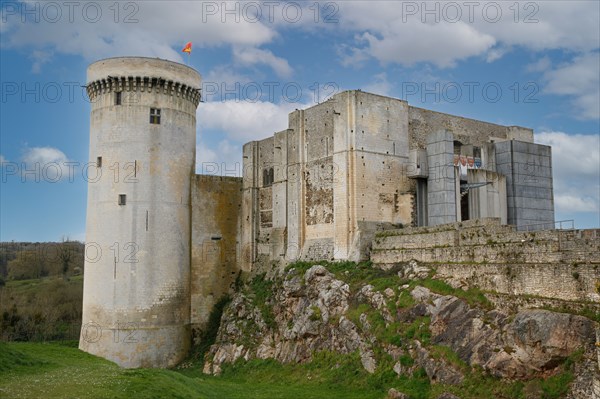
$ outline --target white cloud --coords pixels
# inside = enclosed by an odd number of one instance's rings
[[[50,48],[57,53],[68,54],[79,54],[89,61],[107,57],[130,55],[157,57],[181,62],[183,58],[180,50],[187,41],[194,42],[194,51],[201,51],[201,46],[216,46],[226,44],[257,46],[269,42],[276,36],[276,32],[270,27],[258,22],[254,23],[243,19],[236,21],[233,17],[223,21],[220,14],[210,15],[205,11],[206,2],[170,1],[150,1],[146,2],[75,2],[70,6],[65,3],[56,3],[60,8],[63,17],[55,24],[42,16],[39,23],[22,22],[20,12],[13,15],[7,15],[7,22],[2,25],[2,47],[29,49]],[[44,3],[29,1],[27,7],[31,9]],[[69,7],[72,7],[73,22],[69,22]],[[222,7],[227,2],[217,2],[217,6]],[[96,7],[101,7],[100,14],[96,13]],[[97,14],[101,16],[94,22]]]
[[[377,2],[353,1],[338,3],[340,8],[340,26],[350,32],[358,32],[360,40],[355,41],[355,48],[366,52],[381,62],[392,62],[404,65],[426,62],[442,67],[452,67],[459,61],[474,56],[486,56],[487,62],[492,62],[514,47],[518,46],[537,51],[555,49],[582,52],[597,49],[599,45],[600,27],[597,17],[600,11],[600,2],[578,1],[530,2],[526,3],[501,2],[488,1],[467,3],[449,2],[459,7],[460,19],[454,22],[454,10],[445,10],[445,2]],[[437,7],[437,23],[435,14],[426,14],[426,9]],[[494,20],[497,5],[501,7],[499,20]],[[347,64],[350,58],[343,56],[342,63]],[[352,50],[343,53],[353,55]],[[411,12],[408,7],[417,7]]]
[[[33,147],[31,148],[27,148],[24,153],[22,159],[25,163],[32,164],[38,163],[43,166],[50,163],[54,163],[63,164],[64,162],[68,162],[68,158],[63,152],[58,149],[51,147]]]
[[[203,129],[217,129],[225,133],[227,137],[235,142],[246,142],[252,140],[259,140],[271,136],[276,132],[288,128],[288,114],[293,110],[303,108],[305,104],[293,103],[285,103],[277,104],[259,101],[255,102],[232,100],[215,102],[201,103],[198,109],[198,124]]]
[[[29,57],[33,61],[32,68],[32,73],[39,74],[41,71],[42,66],[50,61],[53,57],[53,53],[48,51],[37,50],[33,50]]]
[[[227,176],[234,176],[239,177],[242,173],[242,150],[241,145],[236,144],[228,140],[221,140],[215,148],[200,140],[197,147],[196,160],[196,173],[201,174],[205,174]]]
[[[560,193],[555,195],[555,206],[558,211],[566,213],[583,212],[598,212],[598,202],[592,198],[588,197],[582,197],[571,195],[564,193]]]
[[[369,84],[363,87],[362,90],[369,92],[382,95],[390,95],[390,93],[392,86],[387,78],[387,74],[384,72],[374,76],[374,80]]]
[[[450,68],[460,61],[478,55],[491,63],[518,45],[535,51],[554,49],[583,52],[599,48],[600,27],[598,23],[599,2],[581,1],[521,2],[517,8],[513,2],[448,2],[458,6],[461,13],[459,21],[448,21],[454,14],[453,10],[447,11],[445,2],[416,2],[358,1],[336,2],[338,23],[325,23],[322,19],[334,10],[321,8],[321,21],[314,22],[314,5],[303,3],[302,20],[295,24],[283,16],[283,5],[276,6],[274,23],[270,23],[264,14],[262,21],[253,21],[243,15],[222,14],[223,9],[241,8],[238,1],[218,2],[154,1],[150,2],[75,2],[73,23],[69,22],[69,10],[66,3],[58,3],[63,15],[59,23],[51,23],[43,17],[40,23],[21,23],[21,14],[10,15],[7,22],[0,25],[2,47],[44,50],[65,54],[79,54],[89,61],[111,56],[140,55],[163,58],[181,62],[183,58],[180,49],[187,41],[193,41],[195,53],[205,47],[233,45],[235,61],[247,66],[262,64],[270,66],[280,77],[289,77],[294,71],[286,60],[261,47],[279,37],[279,31],[295,29],[331,33],[332,38],[340,32],[355,36],[352,43],[337,48],[343,66],[359,66],[370,56],[382,62],[409,65],[422,62]],[[102,15],[98,22],[91,21],[97,5],[102,7]],[[496,21],[490,19],[499,3],[502,8],[500,20]],[[424,9],[438,7],[438,23]],[[407,12],[406,6],[417,6],[415,16]],[[209,13],[207,7],[218,7],[216,14]],[[44,3],[28,1],[30,8]],[[83,12],[90,3],[95,6]],[[117,15],[114,3],[119,5]],[[261,3],[264,12],[267,7]]]
[[[529,72],[544,72],[548,70],[551,66],[551,61],[549,57],[548,56],[544,56],[537,61],[528,65],[527,64],[526,70]]]
[[[554,194],[556,211],[564,213],[585,212],[600,212],[600,138],[597,134],[591,135],[574,134],[570,135],[563,132],[543,132],[535,134],[536,142],[552,146],[552,151],[554,186]]]
[[[363,38],[368,42],[370,54],[383,63],[393,62],[408,66],[421,62],[431,62],[440,67],[452,67],[459,60],[484,53],[490,49],[495,43],[494,37],[480,33],[467,24],[460,22],[453,24],[442,23],[433,25],[413,21],[405,24],[399,23],[393,24],[382,31],[380,37],[368,32],[364,33]]]
[[[500,46],[492,48],[488,52],[486,58],[486,62],[491,63],[501,58],[507,53],[511,50],[510,47]]]
[[[76,163],[72,163],[62,151],[53,147],[25,147],[21,160],[21,178],[23,182],[30,181],[40,182],[41,181],[55,183],[62,180],[68,179],[72,181],[74,169],[73,168],[79,165]]]
[[[285,59],[275,56],[271,51],[267,50],[250,47],[234,47],[233,52],[234,61],[240,65],[247,66],[251,66],[259,64],[263,64],[272,68],[276,74],[280,77],[286,78],[292,76],[293,70]]]
[[[480,31],[492,35],[499,41],[507,45],[522,46],[535,51],[550,49],[563,49],[571,51],[587,51],[599,47],[598,38],[600,34],[600,26],[598,22],[600,7],[598,2],[580,1],[546,1],[538,2],[519,3],[518,12],[512,2],[495,2],[502,5],[502,18],[497,22],[490,22],[482,17],[484,4],[493,2],[482,2],[480,11],[474,21],[474,26]]]
[[[544,78],[547,83],[544,89],[545,93],[571,96],[579,117],[583,119],[600,119],[600,52],[592,52],[574,58],[572,62],[558,67],[545,73]]]
[[[198,110],[198,124],[199,130],[196,161],[196,172],[200,174],[207,174],[233,176],[241,176],[243,166],[242,157],[242,146],[249,141],[260,140],[271,136],[276,132],[288,129],[288,114],[295,109],[305,108],[308,104],[292,103],[275,104],[268,102],[231,101],[202,103]],[[207,134],[213,135],[214,131],[222,133],[222,138],[216,145],[208,143]]]
[[[204,75],[203,82],[208,82],[215,83],[220,86],[220,85],[225,84],[228,89],[233,86],[237,83],[244,84],[252,81],[251,78],[243,74],[236,72],[231,66],[227,65],[218,65]]]
[[[345,67],[351,67],[356,69],[360,69],[365,63],[369,58],[369,54],[368,50],[360,48],[352,47],[346,44],[342,44],[337,47],[336,52],[340,60],[341,65]]]

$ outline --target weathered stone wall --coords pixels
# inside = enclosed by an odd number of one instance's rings
[[[380,224],[402,223],[410,225],[412,218],[413,194],[411,189],[412,184],[407,177],[404,168],[408,160],[408,143],[407,104],[403,101],[359,91],[348,91],[337,95],[330,101],[334,106],[333,192],[334,196],[334,259],[347,259],[356,260],[363,259],[366,255],[363,249],[364,237],[371,233],[365,229],[375,228]]]
[[[280,265],[299,259],[319,259],[362,260],[368,258],[371,238],[376,231],[398,225],[410,226],[417,223],[416,181],[408,177],[414,165],[409,162],[409,148],[424,148],[429,136],[432,156],[428,166],[430,196],[421,203],[430,207],[428,214],[430,225],[460,220],[460,191],[453,164],[454,139],[466,145],[482,147],[482,158],[490,158],[490,165],[495,164],[495,154],[488,154],[486,143],[513,139],[532,140],[532,130],[523,128],[502,126],[411,107],[406,101],[359,91],[343,91],[321,104],[289,113],[289,128],[266,139],[244,145],[244,214],[242,240],[246,249],[244,268]],[[487,194],[477,204],[483,215],[497,215],[488,210],[504,203],[497,195],[503,195],[503,186],[485,188]],[[264,185],[264,172],[274,168],[274,180]]]
[[[552,230],[533,232],[518,232],[511,226],[501,226],[496,218],[487,220],[448,224],[431,228],[413,228],[382,232],[375,238],[371,257],[372,261],[382,267],[412,260],[430,264],[435,268],[438,276],[459,284],[464,283],[495,292],[519,295],[530,295],[574,301],[600,301],[600,230]]]
[[[527,309],[538,308],[576,313],[580,313],[584,311],[589,311],[600,312],[600,302],[562,300],[557,298],[543,297],[531,295],[520,295],[486,292],[485,297],[491,301],[498,310],[508,313],[515,313]]]
[[[356,91],[349,94],[354,96],[355,116],[354,124],[347,127],[350,132],[350,142],[349,155],[352,159],[351,182],[351,209],[355,215],[355,224],[352,229],[360,230],[359,222],[371,222],[412,224],[412,203],[414,194],[405,170],[408,160],[408,106],[406,102],[392,98]],[[363,228],[369,226],[364,223]]]
[[[192,250],[191,267],[191,323],[193,327],[203,328],[215,303],[225,294],[232,292],[233,285],[240,271],[240,258],[243,252],[240,245],[242,194],[242,178],[201,175],[195,175],[192,179],[192,236],[191,246]]]
[[[440,130],[447,130],[453,133],[454,139],[464,144],[470,144],[481,147],[492,140],[497,141],[515,139],[529,142],[533,142],[533,130],[526,128],[514,126],[504,126],[458,116],[446,114],[420,108],[409,106],[408,114],[409,120],[410,142],[410,148],[426,148],[427,134]]]
[[[242,213],[241,238],[241,262],[240,267],[244,270],[251,270],[252,266],[256,259],[256,239],[258,232],[258,179],[259,181],[257,160],[258,156],[258,144],[255,140],[243,145],[243,168],[242,183],[243,187],[242,198]]]

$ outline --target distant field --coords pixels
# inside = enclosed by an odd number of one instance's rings
[[[64,279],[60,276],[50,276],[38,279],[16,280],[7,281],[4,287],[0,287],[0,341],[55,341],[74,340],[78,339],[81,322],[83,282],[83,276],[79,275]]]
[[[197,367],[180,371],[164,370],[124,370],[112,363],[80,351],[75,347],[76,343],[61,344],[53,343],[0,343],[0,398],[130,398],[141,399],[145,398],[250,399],[256,398],[283,399],[341,398],[380,399],[386,395],[381,391],[377,392],[353,389],[346,389],[342,386],[307,381],[302,383],[273,375],[275,381],[267,381],[273,378],[249,381],[243,378],[227,377],[212,377],[203,375]]]

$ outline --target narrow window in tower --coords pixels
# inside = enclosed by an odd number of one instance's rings
[[[268,187],[272,185],[274,181],[274,169],[272,168],[268,168],[263,170],[263,187]]]
[[[119,194],[118,201],[118,205],[122,206],[126,205],[126,194]]]
[[[156,108],[150,108],[150,123],[153,124],[160,124],[160,120],[161,110]]]
[[[120,91],[115,93],[115,105],[121,105],[122,103],[122,91],[121,93]]]
[[[102,158],[103,157],[99,156],[97,158],[97,167],[100,168],[102,167]]]

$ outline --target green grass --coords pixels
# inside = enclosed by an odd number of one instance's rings
[[[125,370],[110,362],[80,351],[71,344],[43,343],[0,343],[0,398],[131,398],[142,399],[147,398],[246,399],[347,398],[382,399],[384,393],[371,387],[344,386],[345,382],[351,381],[352,373],[365,374],[351,360],[339,368],[321,373],[318,362],[312,365],[295,365],[284,367],[272,361],[258,361],[226,367],[222,377],[203,376],[199,365],[185,370],[170,370],[148,369]]]
[[[584,306],[582,309],[574,310],[565,306],[561,307],[543,306],[542,309],[560,313],[568,313],[585,317],[597,322],[600,323],[600,313],[593,308],[589,306]]]
[[[433,292],[444,295],[450,295],[455,296],[466,301],[469,305],[481,307],[485,309],[490,310],[494,308],[493,304],[487,299],[482,291],[476,288],[470,288],[464,292],[464,290],[452,287],[443,281],[430,278],[418,281],[416,284],[421,285],[429,289]]]
[[[352,297],[346,316],[360,327],[360,314],[365,313],[377,343],[373,348],[378,366],[373,375],[363,369],[358,352],[344,355],[330,352],[315,352],[311,363],[282,365],[273,360],[252,360],[223,365],[223,374],[218,377],[202,375],[203,358],[216,336],[222,312],[229,298],[223,298],[210,316],[209,327],[184,363],[179,368],[171,370],[144,369],[124,370],[110,362],[79,351],[76,342],[50,343],[0,343],[0,398],[182,398],[209,399],[314,398],[383,399],[388,389],[392,387],[414,399],[434,399],[444,392],[451,392],[464,399],[496,398],[503,399],[523,399],[532,393],[543,399],[557,399],[564,396],[573,378],[573,362],[580,360],[581,352],[567,360],[557,375],[525,382],[499,380],[468,366],[448,347],[430,345],[429,317],[419,317],[410,322],[394,322],[387,325],[381,314],[369,305]],[[398,279],[395,269],[385,271],[374,268],[367,262],[358,264],[350,262],[321,263],[338,278],[350,284],[353,295],[365,284],[372,284],[378,292],[391,287],[396,294],[395,300],[388,300],[388,308],[393,315],[397,309],[411,307],[415,303],[409,293],[415,285],[422,285],[439,294],[458,296],[470,304],[488,309],[491,304],[480,291],[455,289],[441,281],[430,278],[412,281]],[[434,359],[443,359],[458,367],[465,375],[464,383],[454,386],[430,383],[423,369],[414,367],[414,361],[408,353],[408,347],[414,339],[421,341]],[[263,274],[248,281],[243,290],[257,307],[270,327],[275,326],[271,295],[281,281],[266,280]],[[45,295],[58,286],[72,290],[82,281],[59,282],[45,279],[8,282],[11,292],[17,293],[16,302],[25,309],[26,299]],[[398,377],[392,370],[395,360],[383,350],[381,343],[394,344],[405,352],[398,359],[406,371],[412,367],[410,374]],[[314,264],[304,262],[291,265],[300,276]],[[313,318],[321,318],[320,309],[313,307]],[[249,324],[246,329],[247,336],[251,338],[253,326]],[[397,288],[403,284],[410,284],[406,290]]]
[[[290,264],[286,267],[286,271],[294,270],[296,275],[303,275],[311,267],[315,265],[322,265],[338,279],[348,283],[353,292],[367,284],[371,284],[375,290],[380,291],[386,288],[397,286],[399,280],[397,276],[397,269],[385,270],[373,267],[371,261],[357,263],[348,261],[330,262],[322,261],[307,262],[301,261]]]
[[[250,282],[249,286],[251,295],[252,295],[254,305],[260,309],[263,319],[269,328],[275,328],[276,326],[275,318],[273,313],[272,306],[268,303],[275,289],[274,286],[275,285],[274,281],[267,279],[265,272],[253,278]]]
[[[211,346],[215,343],[220,325],[221,319],[224,309],[232,299],[229,295],[225,295],[215,304],[209,316],[209,319],[205,330],[201,332],[198,338],[199,343],[193,346],[188,356],[187,362],[194,362],[203,363],[205,359],[205,355],[209,351]]]

